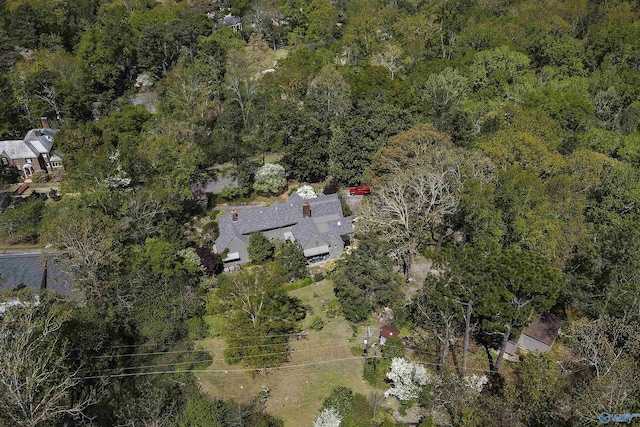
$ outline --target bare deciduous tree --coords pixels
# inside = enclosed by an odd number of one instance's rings
[[[257,90],[259,84],[258,80],[254,78],[244,79],[237,77],[233,77],[229,83],[228,88],[231,92],[230,100],[236,103],[240,109],[244,125],[246,126],[249,120],[252,107],[256,96]]]
[[[584,319],[573,322],[570,327],[568,344],[573,348],[576,362],[583,364],[594,370],[596,377],[606,376],[622,358],[637,354],[640,349],[640,342],[637,338],[638,325],[633,322],[627,322],[621,319],[604,316],[598,319],[591,321]]]
[[[71,367],[67,362],[69,352],[61,337],[60,330],[64,321],[61,315],[57,315],[45,304],[34,302],[13,307],[6,312],[0,324],[0,397],[0,420],[4,419],[9,425],[28,426],[36,426],[49,425],[61,417],[82,418],[84,411],[93,401],[91,396],[75,397],[73,391],[82,382],[79,373],[81,366]]]
[[[361,229],[366,232],[375,230],[381,233],[388,242],[392,243],[393,249],[390,255],[401,265],[404,273],[407,278],[414,257],[419,246],[425,243],[434,236],[435,228],[441,225],[446,216],[453,214],[458,206],[462,182],[459,169],[456,165],[440,164],[442,165],[427,165],[421,168],[415,168],[394,172],[377,187],[370,198],[362,204],[360,214],[362,218]]]
[[[377,232],[395,248],[390,254],[402,268],[407,279],[412,262],[418,248],[429,243],[440,245],[447,239],[453,236],[454,231],[446,223],[458,209],[464,181],[474,178],[487,183],[493,178],[493,164],[481,154],[470,154],[464,150],[453,146],[446,135],[440,134],[430,125],[418,125],[391,139],[389,145],[377,152],[368,171],[363,175],[375,185],[371,196],[363,202],[359,213],[362,219],[358,224],[359,229],[365,232]]]
[[[48,242],[61,250],[60,259],[63,270],[71,275],[87,294],[86,298],[90,299],[101,294],[100,285],[104,279],[101,274],[106,269],[111,269],[117,264],[118,258],[116,247],[117,243],[116,233],[117,229],[112,219],[98,212],[72,209],[67,211],[49,224],[43,232],[44,241]]]
[[[396,74],[404,68],[401,60],[403,53],[402,49],[396,42],[387,42],[379,53],[373,56],[371,61],[373,65],[376,65],[384,67],[388,69],[391,75],[391,79],[394,80]]]
[[[414,307],[420,313],[414,313],[422,318],[423,322],[420,329],[423,329],[426,333],[419,331],[417,336],[426,336],[430,335],[436,338],[439,343],[439,363],[442,367],[446,365],[448,355],[452,345],[456,343],[462,334],[460,314],[446,309],[433,304],[425,304],[425,300],[417,299]]]
[[[174,425],[176,415],[178,411],[177,402],[171,399],[164,388],[145,380],[140,387],[141,393],[137,396],[128,400],[123,407],[117,410],[116,415],[121,422],[117,424],[117,427],[165,427],[170,425]]]

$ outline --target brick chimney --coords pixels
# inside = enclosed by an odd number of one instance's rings
[[[234,221],[234,222],[238,220],[238,214],[236,210],[232,210],[231,213],[232,217],[232,221]]]
[[[302,214],[303,218],[310,217],[311,217],[311,210],[310,205],[308,201],[305,201],[302,206]]]
[[[50,127],[48,122],[48,118],[46,117],[41,117],[40,120],[41,120],[42,128],[47,129],[51,128]]]
[[[41,135],[41,131],[39,129],[35,129],[37,130],[34,130],[34,133],[36,137],[40,137]]]

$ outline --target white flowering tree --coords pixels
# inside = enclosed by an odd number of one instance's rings
[[[107,175],[102,182],[111,188],[122,188],[127,187],[131,184],[131,179],[123,168],[120,162],[120,155],[118,151],[116,151],[109,156],[109,167],[107,170],[108,177]]]
[[[315,191],[312,186],[308,185],[306,185],[299,187],[296,191],[296,192],[301,198],[306,200],[310,199],[318,197]]]
[[[285,176],[285,170],[283,166],[276,164],[267,163],[259,168],[256,172],[255,176],[254,189],[259,192],[276,194],[280,194],[287,184]]]
[[[488,379],[486,375],[481,375],[471,374],[473,375],[468,375],[463,378],[465,386],[468,390],[476,393],[480,393],[483,389],[486,384],[488,384]]]
[[[385,396],[394,396],[403,401],[410,400],[418,397],[420,392],[425,385],[429,385],[436,387],[441,383],[440,379],[437,375],[430,373],[421,365],[409,362],[402,358],[393,358],[390,370],[386,375],[388,379],[392,381],[393,385],[390,389],[385,392]]]
[[[320,413],[314,422],[313,427],[340,427],[342,420],[342,418],[338,412],[333,408],[324,408]]]

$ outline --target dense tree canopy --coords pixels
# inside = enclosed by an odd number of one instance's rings
[[[640,8],[631,1],[614,1],[366,0],[230,0],[222,1],[80,0],[76,1],[0,0],[0,137],[17,142],[45,116],[56,130],[54,151],[65,159],[63,178],[32,186],[53,192],[13,198],[20,177],[0,151],[0,244],[34,245],[55,251],[81,302],[52,302],[0,315],[2,357],[25,356],[1,367],[16,378],[41,368],[54,374],[33,387],[31,404],[59,384],[64,391],[36,410],[24,412],[25,396],[1,382],[0,423],[23,425],[71,425],[82,411],[94,425],[280,425],[255,405],[208,399],[199,392],[194,375],[182,372],[151,378],[141,366],[202,367],[203,352],[179,353],[205,334],[205,299],[225,317],[226,360],[258,369],[285,362],[290,348],[287,340],[268,337],[297,334],[305,310],[281,286],[308,277],[307,262],[299,242],[270,242],[260,233],[248,236],[253,264],[231,275],[221,275],[224,254],[212,254],[218,211],[207,214],[202,189],[215,177],[231,181],[212,201],[272,203],[286,188],[331,181],[332,191],[348,185],[370,184],[372,192],[353,213],[355,228],[349,253],[329,271],[344,317],[357,324],[385,307],[393,308],[400,326],[416,334],[416,346],[406,357],[423,357],[438,365],[442,381],[437,391],[416,401],[437,425],[580,425],[598,420],[593,408],[613,413],[630,410],[638,390],[622,384],[626,372],[637,372],[635,337],[624,327],[640,320],[640,230],[638,181],[640,177]],[[524,357],[521,364],[501,363],[502,353],[491,356],[505,376],[493,375],[486,392],[472,394],[460,375],[452,380],[447,371],[459,354],[455,343],[463,334],[463,304],[472,302],[471,335],[479,344],[499,350],[542,312],[551,311],[568,323],[567,356]],[[392,422],[354,415],[369,408],[365,397],[337,388],[325,407],[327,419],[342,418],[344,426]],[[242,28],[230,28],[220,20],[230,13],[241,18]],[[345,398],[349,405],[337,405],[336,396]]]

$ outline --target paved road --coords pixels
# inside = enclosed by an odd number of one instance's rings
[[[222,177],[209,181],[205,186],[205,193],[219,193],[224,186],[231,184],[236,184],[237,182],[235,177],[230,176],[228,177]]]
[[[230,213],[233,210],[240,212],[256,208],[265,206],[265,203],[249,203],[245,204],[221,204],[214,207],[215,210],[222,211],[226,213]]]

